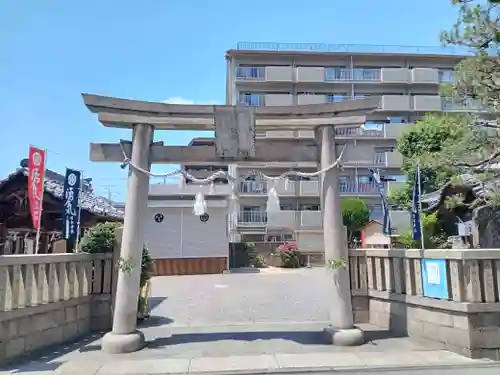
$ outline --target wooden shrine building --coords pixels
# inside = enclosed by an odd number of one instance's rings
[[[28,176],[27,161],[23,160],[20,167],[5,179],[0,181],[0,254],[20,254],[33,252],[36,231],[33,227],[30,212],[28,196]],[[62,229],[63,198],[64,182],[65,176],[50,170],[45,171],[43,208],[41,222],[41,231],[39,253],[52,252],[51,248],[54,241],[61,239]],[[124,213],[119,209],[113,206],[109,200],[94,194],[91,183],[91,179],[84,179],[80,199],[81,208],[80,225],[81,230],[88,228],[99,222],[123,220]]]

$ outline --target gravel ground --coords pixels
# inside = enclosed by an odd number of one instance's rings
[[[255,274],[236,274],[157,277],[152,280],[152,296],[151,301],[152,315],[163,317],[171,326],[202,325],[218,325],[278,322],[327,322],[329,318],[328,297],[328,283],[323,282],[324,269],[320,268],[294,270],[267,269]]]

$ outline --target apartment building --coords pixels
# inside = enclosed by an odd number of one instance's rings
[[[470,110],[475,103],[457,104],[439,95],[440,84],[452,81],[453,68],[464,56],[451,50],[402,47],[396,50],[377,46],[344,46],[262,43],[239,43],[237,48],[227,51],[226,103],[252,106],[280,106],[325,103],[374,96],[381,97],[381,109],[370,115],[363,129],[357,127],[337,129],[335,135],[337,144],[353,141],[354,145],[344,157],[339,188],[343,197],[363,197],[370,208],[372,219],[382,219],[382,208],[379,192],[371,177],[370,168],[378,169],[386,181],[384,185],[386,193],[406,179],[401,172],[402,157],[395,149],[397,139],[407,130],[410,124],[422,118],[426,112]],[[292,240],[296,230],[319,229],[321,225],[319,186],[317,179],[297,178],[287,184],[281,183],[276,187],[280,197],[282,212],[271,220],[265,212],[268,184],[258,179],[253,171],[260,170],[269,175],[275,176],[292,169],[310,172],[317,170],[317,165],[293,164],[240,166],[237,173],[244,180],[240,184],[240,207],[238,230],[246,240],[255,241],[273,240],[280,241]],[[256,134],[258,138],[313,138],[313,131],[276,131]],[[185,165],[194,176],[208,176],[218,169],[211,166]],[[409,215],[393,212],[391,216],[396,229],[405,230],[409,225]],[[192,145],[212,143],[212,139],[201,138],[192,140]]]

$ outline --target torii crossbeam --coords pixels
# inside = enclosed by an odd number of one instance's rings
[[[149,175],[139,170],[151,171],[151,163],[169,163],[173,164],[204,163],[215,165],[226,165],[232,163],[320,162],[321,170],[326,169],[338,159],[334,139],[334,127],[349,127],[365,124],[365,115],[379,108],[379,98],[373,97],[366,99],[323,104],[269,107],[251,107],[224,105],[183,105],[149,102],[83,94],[84,103],[97,117],[104,126],[133,129],[131,144],[90,144],[90,160],[100,162],[124,162],[127,158],[136,168],[130,168],[128,180],[125,217],[120,258],[141,265],[142,248],[145,238],[144,218],[147,210],[149,183]],[[112,331],[104,336],[101,350],[111,353],[126,353],[141,349],[144,345],[144,335],[138,331],[136,321],[139,290],[140,267],[133,267],[130,272],[118,272]],[[325,262],[328,266],[331,260],[348,259],[341,214],[338,176],[339,168],[331,168],[321,176],[321,186],[325,255]],[[329,269],[335,279],[332,283],[331,324],[325,331],[333,343],[339,345],[355,345],[364,342],[363,332],[354,327],[348,269],[343,268]],[[216,146],[165,146],[161,143],[153,143],[153,130],[216,130]],[[255,140],[255,131],[316,130],[316,140]]]

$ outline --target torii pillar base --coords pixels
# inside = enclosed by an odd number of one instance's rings
[[[364,344],[365,342],[364,332],[360,329],[355,327],[350,329],[337,329],[331,326],[324,329],[323,332],[324,337],[327,343],[339,346],[358,346]]]
[[[101,346],[101,350],[106,353],[113,354],[122,354],[135,352],[140,350],[145,347],[145,339],[144,334],[140,331],[136,331],[131,333],[125,334],[115,334],[112,332],[107,333],[102,340]]]

